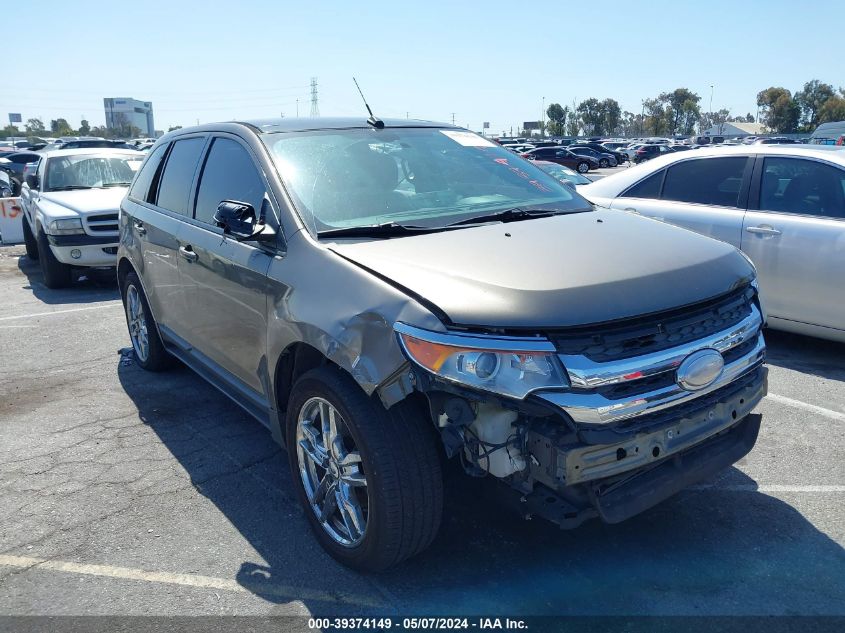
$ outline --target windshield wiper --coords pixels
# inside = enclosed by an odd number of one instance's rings
[[[504,222],[533,218],[547,217],[563,213],[571,213],[577,210],[550,209],[523,207],[515,207],[487,214],[475,216],[446,225],[449,226],[455,226],[497,221]]]
[[[61,191],[76,190],[91,189],[91,186],[73,185],[65,185],[67,186],[55,187],[52,188],[48,191]]]
[[[395,222],[382,223],[382,224],[337,228],[322,230],[317,233],[318,237],[393,237],[441,230],[441,227],[424,227],[400,224]]]
[[[99,188],[120,187],[128,186],[132,183],[128,182],[114,182],[110,183],[107,183],[100,186]]]

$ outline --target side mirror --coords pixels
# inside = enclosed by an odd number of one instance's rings
[[[26,176],[25,181],[29,188],[33,190],[37,190],[39,186],[39,180],[37,174],[30,174]]]
[[[248,203],[230,200],[224,200],[218,204],[214,219],[217,226],[223,229],[225,235],[229,235],[238,241],[256,240],[263,242],[270,242],[275,240],[275,231],[265,221],[264,214],[257,218],[255,208]]]

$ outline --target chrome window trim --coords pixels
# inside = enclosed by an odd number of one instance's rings
[[[589,389],[637,380],[660,373],[673,370],[691,353],[707,348],[713,348],[723,353],[756,335],[763,322],[760,312],[753,303],[750,314],[738,324],[711,335],[674,348],[621,360],[602,363],[595,362],[582,355],[558,355],[569,376],[571,386],[575,389]]]

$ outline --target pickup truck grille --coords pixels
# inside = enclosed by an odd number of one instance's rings
[[[117,234],[118,230],[118,213],[103,213],[101,214],[95,214],[86,216],[84,221],[86,226],[86,231],[90,234],[102,234],[110,232]]]
[[[737,324],[750,314],[754,293],[752,287],[748,286],[721,297],[681,309],[609,325],[563,331],[546,332],[560,354],[584,356],[595,362],[606,362],[634,357],[671,348],[703,338]]]

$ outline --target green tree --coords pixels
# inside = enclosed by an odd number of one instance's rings
[[[724,132],[725,124],[730,121],[733,120],[728,109],[723,108],[710,114],[711,122],[710,129],[712,130],[714,135],[722,135]]]
[[[845,121],[845,98],[837,96],[833,96],[824,103],[818,114],[818,122],[821,123],[839,121]]]
[[[89,122],[83,118],[81,121],[80,126],[78,131],[80,136],[88,136],[91,134],[91,130]]]
[[[168,128],[168,132],[174,131],[175,130],[182,129],[182,126],[180,125],[175,125],[177,126],[172,126]]]
[[[555,136],[561,136],[565,134],[565,124],[568,113],[568,109],[557,103],[551,103],[547,109],[546,113],[548,117],[547,130],[550,135]]]
[[[0,136],[4,138],[19,136],[21,136],[21,133],[17,126],[9,124],[2,129],[2,132],[0,132]]]
[[[670,120],[672,113],[668,111],[660,97],[652,99],[646,99],[643,103],[644,118],[643,123],[644,134],[652,136],[661,136],[669,133],[671,124]]]
[[[665,114],[668,124],[668,134],[680,133],[685,134],[692,134],[694,127],[700,116],[699,106],[700,96],[696,93],[686,88],[678,88],[668,93],[661,93],[657,99],[664,104]]]
[[[621,108],[616,100],[611,98],[606,98],[600,103],[599,107],[603,121],[602,125],[604,134],[615,134],[620,126],[621,116]]]
[[[26,123],[25,128],[28,135],[39,135],[45,133],[46,129],[42,120],[38,118],[29,118]]]
[[[69,136],[74,134],[74,130],[70,126],[66,119],[60,118],[55,120],[51,120],[50,126],[51,132],[57,136]]]
[[[766,128],[777,133],[794,133],[797,129],[801,111],[799,106],[788,89],[781,87],[771,87],[757,93],[757,104],[761,109],[762,120]]]
[[[583,101],[577,106],[576,111],[580,119],[585,135],[603,135],[604,116],[601,104],[596,98],[590,98]]]
[[[812,131],[819,125],[819,114],[822,108],[829,99],[835,96],[835,92],[833,86],[829,84],[823,83],[816,79],[814,79],[804,84],[803,90],[796,93],[794,97],[795,101],[801,109],[801,123],[806,131]]]

